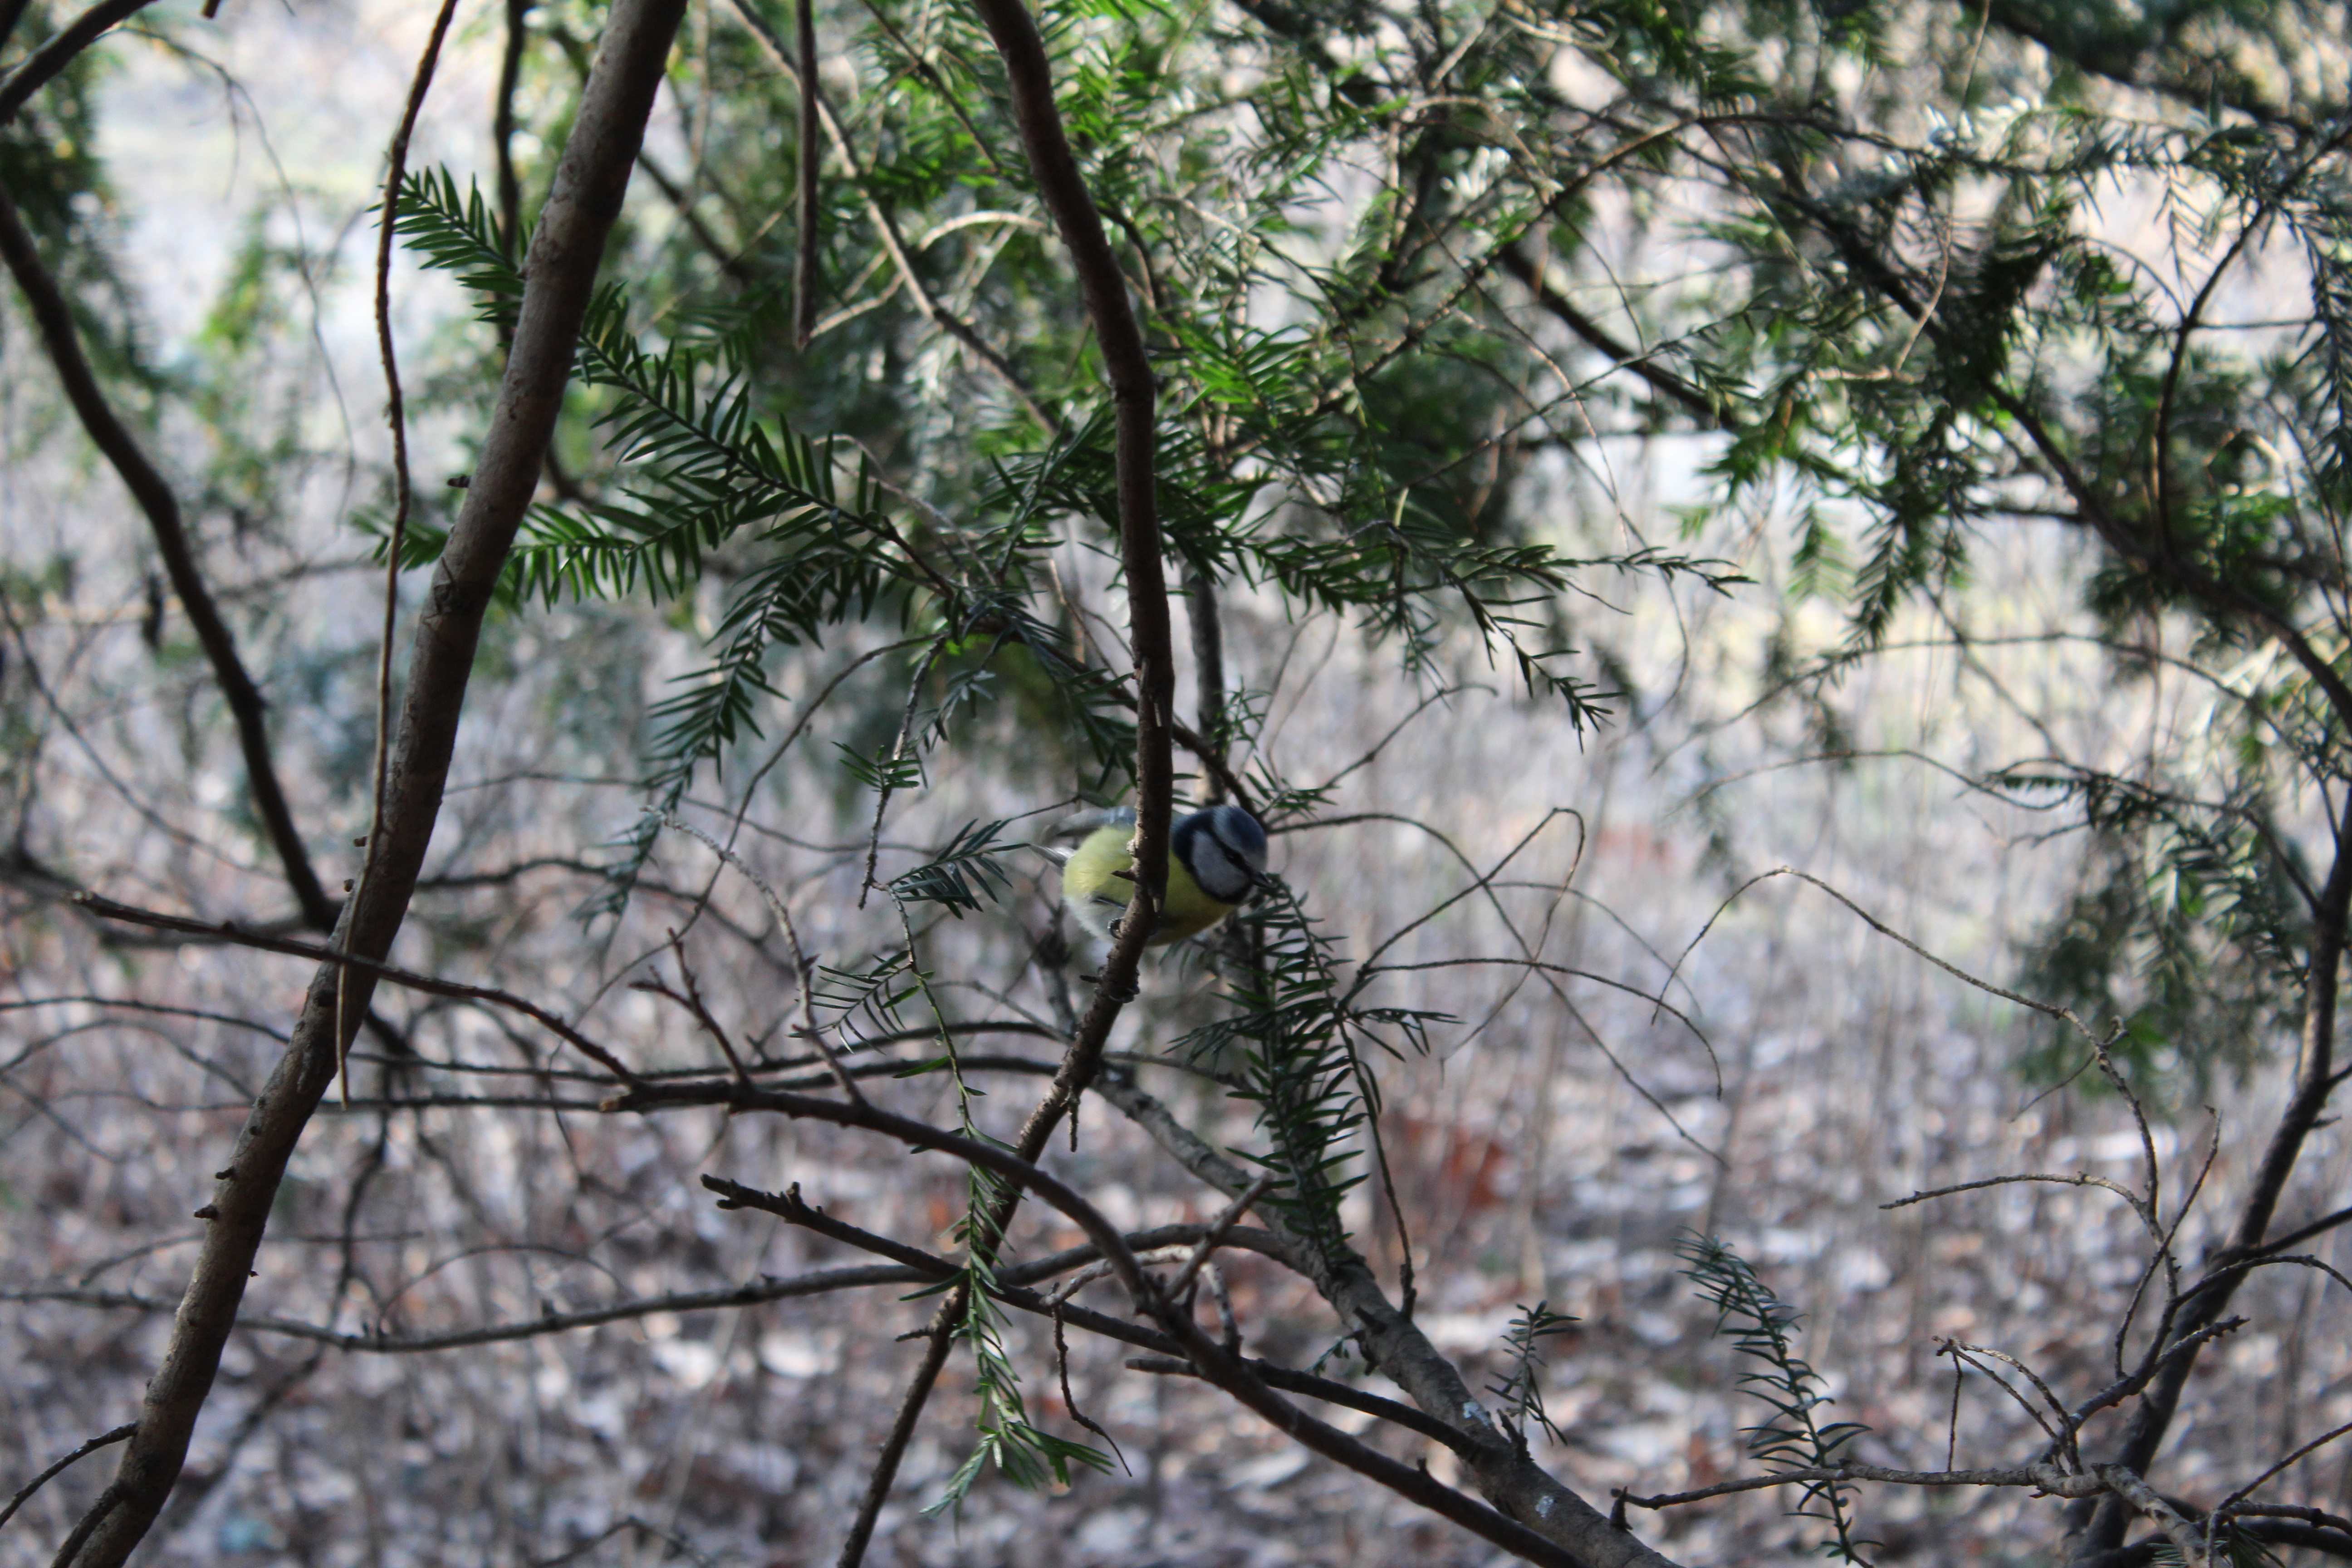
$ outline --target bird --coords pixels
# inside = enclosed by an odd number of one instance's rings
[[[1264,880],[1268,837],[1257,819],[1238,805],[1219,805],[1192,812],[1171,827],[1166,897],[1150,944],[1166,945],[1205,931],[1225,918]],[[1113,942],[1132,892],[1134,813],[1130,807],[1113,812],[1069,854],[1062,868],[1062,902],[1080,926],[1105,942]]]

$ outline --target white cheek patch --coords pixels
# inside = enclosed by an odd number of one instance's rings
[[[1224,902],[1236,902],[1253,886],[1251,874],[1222,842],[1205,835],[1196,845],[1192,866],[1195,879],[1209,896]]]

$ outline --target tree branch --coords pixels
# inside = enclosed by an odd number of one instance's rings
[[[1372,1366],[1399,1384],[1419,1408],[1463,1436],[1473,1446],[1465,1458],[1483,1494],[1506,1515],[1528,1523],[1545,1537],[1605,1568],[1665,1568],[1669,1560],[1650,1550],[1546,1472],[1500,1431],[1453,1364],[1437,1351],[1416,1323],[1395,1310],[1363,1258],[1344,1247],[1335,1257],[1291,1234],[1276,1214],[1268,1217],[1268,1229],[1286,1241]],[[1139,1126],[1197,1178],[1232,1197],[1248,1189],[1254,1175],[1193,1135],[1123,1068],[1114,1067],[1103,1072],[1097,1090]]]
[[[0,1510],[0,1526],[4,1526],[41,1487],[89,1454],[130,1437],[136,1430],[136,1423],[119,1426],[88,1440],[41,1471],[16,1491]]]
[[[149,521],[165,572],[199,641],[234,718],[255,806],[307,923],[322,931],[333,926],[341,905],[325,892],[308,854],[277,773],[267,727],[265,700],[242,663],[236,644],[199,570],[173,492],[110,405],[82,350],[70,307],[47,268],[6,190],[0,188],[0,255],[27,301],[48,356],[86,433],[115,469]],[[6,103],[6,89],[0,86],[0,105]],[[28,61],[10,85],[33,67]]]
[[[69,900],[75,905],[102,918],[154,928],[210,936],[228,943],[350,967],[374,979],[384,979],[406,988],[454,999],[479,1001],[523,1014],[553,1032],[625,1082],[636,1082],[636,1075],[614,1055],[551,1012],[530,1000],[504,990],[428,976],[330,946],[241,931],[232,923],[215,924],[149,911],[89,893],[79,893]]]
[[[28,98],[66,68],[78,55],[106,32],[151,4],[153,0],[100,0],[32,53],[5,79],[0,79],[0,126],[9,123]],[[0,28],[0,43],[8,29]]]
[[[1137,994],[1139,961],[1164,903],[1172,790],[1172,640],[1155,496],[1156,390],[1140,330],[1125,292],[1125,285],[1060,123],[1045,47],[1021,0],[975,0],[1007,71],[1016,119],[1040,193],[1070,253],[1117,402],[1116,491],[1137,692],[1137,888],[1087,1013],[1050,1089],[1019,1131],[1013,1152],[1024,1166],[1034,1161],[1096,1076],[1108,1035],[1127,999]],[[961,1285],[944,1300],[929,1328],[926,1354],[910,1382],[839,1559],[841,1568],[856,1568],[862,1557],[905,1447],[945,1361],[953,1329],[967,1302]],[[1003,1236],[1025,1189],[1016,1175],[987,1215],[975,1215],[975,1246],[990,1246]],[[789,74],[793,59],[748,0],[736,0],[738,10]],[[869,205],[887,244],[896,247],[895,227],[868,191]],[[841,137],[814,82],[803,83],[835,136]]]
[[[992,1142],[965,1137],[872,1106],[772,1091],[740,1091],[740,1105],[877,1132],[920,1151],[936,1151],[990,1171],[1017,1189],[1026,1189],[1076,1223],[1101,1252],[1139,1310],[1153,1314],[1202,1375],[1310,1449],[1348,1467],[1523,1558],[1555,1568],[1584,1568],[1587,1562],[1609,1568],[1626,1563],[1674,1566],[1601,1521],[1612,1552],[1575,1556],[1552,1540],[1437,1482],[1426,1470],[1403,1465],[1307,1415],[1278,1395],[1241,1362],[1199,1331],[1183,1304],[1171,1301],[1150,1281],[1119,1232],[1079,1194],[1052,1174]],[[629,1095],[608,1102],[615,1110],[628,1109]]]
[[[336,948],[380,962],[397,935],[437,816],[481,626],[551,437],[605,242],[614,227],[685,0],[615,0],[528,258],[516,335],[471,483],[420,616],[386,797],[380,859],[366,899],[345,905]],[[337,960],[321,965],[311,984],[291,1041],[250,1114],[207,1208],[214,1215],[162,1364],[149,1384],[139,1426],[116,1477],[59,1561],[59,1568],[121,1568],[146,1533],[177,1479],[234,1321],[288,1162],[332,1077],[341,1042],[335,1036]],[[352,1017],[364,1014],[374,977],[354,973]]]

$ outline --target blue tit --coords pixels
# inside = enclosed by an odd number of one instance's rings
[[[1245,900],[1265,873],[1268,836],[1249,811],[1225,804],[1193,812],[1173,824],[1165,903],[1152,944],[1171,943],[1211,929]],[[1131,897],[1134,813],[1127,808],[1082,841],[1062,867],[1062,900],[1076,921],[1105,942],[1115,940],[1115,926]]]

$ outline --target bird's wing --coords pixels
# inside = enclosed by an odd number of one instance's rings
[[[1054,838],[1082,839],[1107,826],[1123,826],[1132,829],[1136,814],[1131,806],[1104,808],[1098,807],[1078,811],[1056,822],[1049,831],[1048,837]]]

